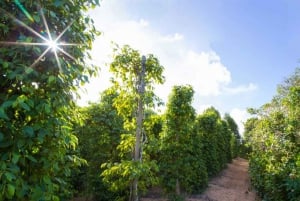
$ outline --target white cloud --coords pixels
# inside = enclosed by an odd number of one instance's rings
[[[190,84],[196,92],[195,97],[204,96],[216,96],[221,94],[224,86],[228,85],[231,81],[231,75],[227,68],[223,65],[221,61],[219,56],[213,51],[207,52],[201,52],[199,53],[182,48],[177,52],[169,53],[170,55],[162,53],[160,55],[163,56],[159,58],[165,66],[166,83],[162,86],[157,86],[157,93],[162,99],[166,101],[167,97],[171,90],[172,86],[177,85],[181,85]]]
[[[185,81],[193,85],[195,89],[200,95],[207,96],[213,95],[213,96],[221,94],[221,87],[230,83],[231,81],[231,75],[227,68],[222,64],[219,56],[214,52],[205,52],[197,53],[190,50],[183,59],[182,67],[183,69],[183,74],[179,75],[186,80]]]
[[[166,36],[153,28],[147,19],[132,19],[119,2],[115,1],[104,1],[101,7],[90,13],[94,20],[96,26],[103,34],[94,42],[92,56],[95,63],[101,66],[100,78],[92,79],[91,83],[86,86],[88,93],[84,94],[80,104],[82,105],[88,100],[93,101],[97,101],[99,97],[99,93],[108,87],[110,75],[108,68],[105,64],[111,61],[110,55],[112,54],[111,41],[113,41],[120,45],[128,44],[135,49],[137,49],[143,54],[152,53],[157,56],[161,63],[165,68],[164,74],[166,77],[166,83],[162,86],[157,86],[156,94],[166,101],[173,85],[191,84],[196,92],[195,97],[204,96],[216,96],[226,92],[233,94],[240,93],[257,87],[251,83],[247,86],[239,86],[235,88],[229,88],[232,78],[229,70],[221,61],[220,57],[215,51],[201,52],[197,52],[190,49],[184,42],[184,36],[178,33],[174,33]]]
[[[168,42],[172,42],[179,41],[184,39],[184,36],[182,34],[176,33],[172,35],[169,35],[161,37],[162,41]]]
[[[248,118],[252,117],[251,116],[247,111],[246,109],[235,108],[231,110],[230,115],[236,122],[239,128],[239,131],[242,136],[244,132],[244,124]]]
[[[237,87],[228,88],[230,87],[225,88],[225,91],[229,93],[230,94],[237,94],[247,92],[256,90],[258,88],[257,85],[253,84],[254,83],[250,83],[247,85],[241,85]]]
[[[149,25],[149,22],[143,19],[141,19],[140,18],[139,23],[142,27],[145,27]]]

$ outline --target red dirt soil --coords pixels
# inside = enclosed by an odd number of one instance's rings
[[[208,187],[203,194],[190,196],[186,198],[186,201],[257,201],[260,199],[256,195],[255,191],[252,190],[248,173],[248,161],[242,158],[234,159],[232,163],[216,177],[212,179],[209,183]],[[155,197],[156,198],[142,198],[141,201],[166,201],[168,199]]]

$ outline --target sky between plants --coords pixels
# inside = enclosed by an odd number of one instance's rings
[[[104,64],[111,62],[112,49],[111,40],[120,45],[127,44],[145,54],[153,53],[165,68],[164,74],[166,78],[165,84],[156,88],[156,93],[166,102],[173,85],[189,84],[193,86],[195,93],[193,105],[198,113],[212,105],[222,113],[229,112],[239,125],[241,131],[243,131],[242,123],[249,116],[245,108],[252,107],[257,108],[271,100],[276,91],[277,85],[290,75],[299,64],[300,40],[300,1],[294,0],[169,0],[104,0],[100,7],[90,12],[97,28],[102,33],[93,44],[93,62],[101,67],[100,77],[92,80],[90,84],[86,86],[88,93],[84,95],[79,104],[83,105],[88,101],[96,102],[99,98],[99,92],[109,87],[109,78],[108,65]]]

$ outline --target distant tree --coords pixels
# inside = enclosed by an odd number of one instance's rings
[[[290,90],[291,88],[300,86],[300,68],[296,68],[295,71],[290,77],[286,78],[282,84],[278,85],[277,92],[277,96],[276,94],[275,98],[285,98],[290,92]]]
[[[55,1],[0,1],[0,39],[1,43],[0,50],[0,154],[0,200],[55,200],[64,199],[70,194],[67,179],[70,175],[70,169],[74,166],[79,165],[84,161],[71,153],[77,146],[77,138],[72,132],[72,123],[77,121],[73,96],[77,94],[77,88],[88,81],[89,76],[94,75],[97,69],[85,63],[85,59],[89,56],[86,51],[91,49],[91,44],[97,33],[90,18],[84,14],[84,11],[99,4],[98,0],[79,0],[75,3],[69,0]],[[66,42],[81,45],[63,47],[64,50],[72,55],[72,59],[64,54],[58,52],[57,59],[50,51],[38,62],[34,61],[49,47],[45,46],[7,45],[3,41],[37,43],[45,42],[19,23],[15,17],[44,36],[42,32],[47,32],[47,27],[44,26],[41,13],[44,13],[52,36],[58,36],[68,25],[72,24],[60,39],[68,40]]]
[[[232,140],[235,139],[233,133],[229,127],[227,122],[223,119],[220,123],[220,129],[219,134],[220,132],[220,137],[223,138],[223,143],[220,150],[223,154],[222,158],[223,162],[222,162],[225,168],[226,163],[231,162],[233,157],[232,150],[233,147],[231,146],[232,144]]]
[[[242,141],[239,131],[238,126],[233,118],[227,113],[226,113],[224,117],[224,119],[227,123],[230,129],[234,135],[233,137],[232,135],[231,144],[232,156],[233,158],[237,157],[239,153],[239,149],[241,144],[241,139]]]
[[[238,140],[242,138],[241,137],[240,135],[238,126],[233,118],[227,113],[225,113],[224,119],[228,124],[229,128],[234,134],[237,140],[238,138]]]

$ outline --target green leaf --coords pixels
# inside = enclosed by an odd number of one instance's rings
[[[8,62],[3,62],[3,66],[4,70],[6,68],[8,68],[9,64]]]
[[[33,40],[33,38],[31,37],[26,37],[26,42],[32,42]]]
[[[8,116],[7,115],[2,107],[0,107],[0,118],[7,120],[9,120]]]
[[[20,106],[27,111],[30,111],[30,107],[25,103],[24,102],[20,102]]]
[[[60,200],[58,196],[53,195],[52,198],[53,201],[59,201]]]
[[[5,101],[2,105],[1,107],[5,109],[6,108],[12,105],[14,101]]]
[[[41,48],[39,47],[34,46],[33,49],[34,53],[39,54],[43,53],[42,52]]]
[[[61,0],[55,0],[54,5],[57,7],[59,7],[63,4]]]
[[[27,102],[27,104],[28,106],[33,108],[34,106],[34,101],[32,99],[28,99]]]
[[[34,135],[34,129],[33,128],[29,126],[25,126],[23,130],[25,131],[23,132],[29,136],[29,137],[33,137]]]
[[[51,106],[48,104],[44,104],[44,108],[46,113],[49,114],[51,111]]]
[[[15,186],[11,185],[13,184],[8,184],[7,187],[7,191],[8,195],[10,198],[14,196],[15,192]]]
[[[7,180],[11,182],[14,178],[15,180],[15,175],[9,172],[5,172],[4,174]]]
[[[13,153],[12,161],[15,165],[19,160],[20,156],[19,154]]]
[[[34,71],[33,68],[29,67],[28,66],[25,70],[25,73],[28,74],[32,73]]]
[[[17,146],[20,150],[25,144],[25,141],[23,139],[20,139],[19,141],[18,139]]]
[[[56,81],[56,77],[51,75],[50,77],[49,75],[48,82],[50,84],[51,84],[55,82]]]
[[[54,18],[56,18],[56,14],[52,11],[50,11],[50,16]]]
[[[27,155],[26,158],[27,158],[31,161],[37,163],[37,160],[33,157],[29,155]]]
[[[48,176],[44,176],[46,177],[43,177],[43,180],[45,183],[50,185],[52,183],[49,177]]]
[[[2,132],[0,132],[0,140],[1,142],[4,138],[4,136]]]

